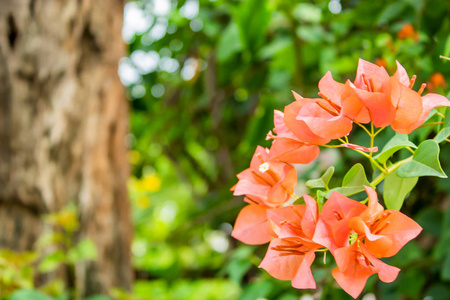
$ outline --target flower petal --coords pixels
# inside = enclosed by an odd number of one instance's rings
[[[318,145],[322,145],[327,144],[330,140],[317,135],[312,132],[304,121],[298,120],[296,119],[301,108],[308,100],[302,98],[286,106],[284,110],[284,121],[287,127],[302,141],[312,144]]]
[[[297,140],[285,138],[277,138],[273,143],[270,149],[270,154],[269,158],[272,160],[276,160],[296,164],[307,164],[311,162],[317,158],[319,154],[320,150],[317,145],[308,145],[304,143]]]
[[[304,258],[301,263],[299,268],[295,276],[292,280],[292,285],[294,288],[301,289],[314,289],[316,288],[316,284],[311,271],[311,266],[315,258],[315,253],[313,249],[305,254]]]
[[[389,257],[394,255],[408,242],[418,236],[422,229],[416,222],[399,211],[393,210],[386,210],[385,212],[389,214],[383,220],[387,225],[376,234],[378,235],[382,235],[386,237],[375,241],[366,241],[366,245],[369,251],[377,257]],[[387,244],[385,239],[389,239],[391,242],[391,246],[387,247],[383,244]]]
[[[290,280],[295,277],[301,264],[303,260],[304,256],[298,255],[280,255],[279,251],[274,250],[275,247],[288,245],[290,244],[286,242],[282,239],[276,238],[270,242],[269,247],[266,254],[259,267],[264,269],[272,276],[278,279],[283,280]]]
[[[252,245],[256,245],[268,243],[272,238],[268,231],[268,227],[269,225],[266,213],[267,209],[263,207],[258,205],[250,204],[243,208],[240,212],[236,220],[235,225],[231,234],[235,238],[246,244]]]
[[[423,124],[426,119],[433,108],[438,107],[446,106],[450,106],[450,101],[445,97],[441,95],[433,93],[429,93],[422,97],[422,102],[423,110],[421,115],[419,119],[413,127],[416,128]]]
[[[391,100],[396,109],[394,121],[392,122],[391,127],[397,132],[404,134],[409,134],[415,129],[415,125],[419,119],[423,111],[422,104],[422,99],[420,95],[415,91],[406,86],[399,81],[395,78],[391,78],[392,88]]]

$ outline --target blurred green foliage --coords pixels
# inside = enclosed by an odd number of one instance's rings
[[[257,269],[266,247],[245,246],[229,237],[231,227],[243,203],[241,198],[233,198],[229,189],[236,181],[235,174],[247,167],[256,145],[270,146],[264,139],[267,132],[273,128],[273,111],[293,101],[291,89],[306,97],[313,97],[317,92],[317,82],[329,69],[336,80],[354,79],[358,57],[385,66],[392,75],[396,70],[396,59],[418,76],[417,82],[427,82],[429,90],[447,95],[450,63],[441,59],[439,55],[450,56],[450,23],[448,2],[444,0],[418,0],[380,1],[336,0],[298,1],[276,0],[215,1],[201,0],[173,1],[143,0],[126,3],[124,37],[129,44],[130,56],[121,61],[119,73],[128,90],[131,109],[130,160],[134,168],[130,186],[136,231],[132,249],[137,278],[133,293],[140,299],[298,299],[303,294],[313,295],[317,291],[299,291]],[[402,210],[421,224],[425,230],[420,237],[406,246],[391,262],[403,270],[395,283],[385,284],[371,278],[364,293],[370,292],[382,299],[422,299],[428,295],[436,299],[449,298],[450,264],[450,186],[447,179],[421,178],[413,193],[406,200]],[[331,164],[336,165],[331,187],[341,181],[349,166],[362,161],[357,156],[337,151],[325,151],[319,160],[301,169],[300,186],[308,179],[319,178]],[[326,265],[318,259],[313,270],[323,299],[350,299],[327,275],[333,266],[329,257]],[[449,148],[445,141],[441,146],[441,159],[444,170],[448,175],[450,167]],[[436,135],[430,128],[424,127],[412,135],[413,142]],[[379,139],[386,143],[394,134],[387,129]]]
[[[43,220],[47,230],[40,236],[35,245],[35,251],[18,253],[8,250],[0,250],[0,300],[6,299],[17,300],[56,300],[81,299],[75,281],[75,265],[81,262],[97,259],[97,251],[94,243],[88,239],[80,239],[76,237],[79,225],[77,208],[72,202],[60,211],[45,215]],[[35,290],[34,282],[38,275],[44,284]],[[90,297],[84,300],[106,300],[110,298],[101,298]],[[60,278],[61,274],[66,274],[67,278]],[[43,274],[51,274],[47,279]],[[65,282],[75,286],[67,286]]]

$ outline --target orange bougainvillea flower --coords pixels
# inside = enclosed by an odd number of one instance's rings
[[[394,255],[408,242],[416,237],[420,233],[422,229],[419,224],[397,210],[385,210],[378,202],[377,194],[373,188],[365,186],[365,189],[369,197],[369,204],[366,210],[359,215],[353,218],[349,222],[348,227],[358,234],[358,238],[363,241],[367,248],[374,256],[379,258],[384,257],[389,257]]]
[[[318,220],[313,241],[328,248],[335,258],[338,267],[332,273],[334,278],[345,291],[355,298],[361,293],[369,276],[377,273],[383,282],[392,282],[397,276],[399,269],[389,266],[377,259],[394,255],[408,242],[417,236],[422,228],[410,218],[395,210],[385,210],[378,202],[377,194],[373,188],[365,186],[366,191],[369,197],[369,205],[365,206],[357,201],[348,198],[334,191],[323,207]]]
[[[355,242],[348,246],[334,250],[334,255],[337,266],[332,272],[333,277],[342,288],[350,295],[354,298],[357,298],[363,290],[368,278],[374,274],[378,274],[380,280],[387,283],[392,282],[396,279],[400,269],[386,264],[372,255],[362,243]]]
[[[309,163],[318,157],[320,151],[318,145],[312,145],[301,140],[288,128],[284,122],[284,115],[281,111],[275,110],[274,113],[274,123],[275,127],[273,131],[276,135],[271,132],[267,135],[267,139],[272,139],[274,140],[269,152],[269,158],[272,160],[277,160],[297,164],[305,164]]]
[[[355,90],[369,113],[370,119],[376,127],[384,127],[390,125],[394,119],[395,115],[395,108],[391,102],[391,84],[389,75],[384,67],[380,67],[364,60],[360,59],[358,64],[356,77],[354,82]]]
[[[422,84],[418,92],[415,92],[412,88],[416,79],[415,75],[410,79],[404,67],[397,61],[397,71],[391,79],[393,88],[392,93],[392,100],[393,104],[396,108],[396,114],[394,122],[391,125],[394,130],[400,133],[407,134],[411,133],[415,129],[422,125],[433,108],[443,106],[450,106],[450,101],[445,97],[441,95],[433,93],[429,93],[422,97],[421,95],[427,84]]]
[[[271,237],[268,233],[268,226],[266,212],[267,208],[279,207],[289,200],[297,183],[297,173],[293,166],[283,162],[269,160],[269,151],[262,147],[258,146],[253,157],[249,168],[243,171],[237,175],[239,181],[232,189],[235,195],[246,195],[245,201],[249,202],[250,206],[244,207],[238,216],[231,236],[247,244],[263,244],[269,242]]]
[[[384,127],[389,125],[397,132],[404,134],[409,134],[423,123],[432,109],[438,106],[450,106],[450,101],[446,98],[437,94],[428,94],[422,98],[421,95],[425,87],[424,83],[418,92],[412,90],[416,77],[414,76],[410,79],[406,71],[402,65],[397,62],[397,71],[391,78],[384,67],[380,67],[364,60],[360,59],[354,84],[356,92],[368,110],[371,120],[376,127]]]
[[[261,146],[258,146],[251,161],[250,167],[237,175],[239,180],[234,189],[234,195],[246,195],[251,199],[254,197],[259,198],[267,207],[277,207],[288,201],[292,194],[297,183],[297,173],[293,166],[283,162],[269,160],[269,151]]]
[[[348,198],[337,192],[332,192],[329,198],[323,206],[316,227],[315,234],[313,238],[313,241],[329,249],[332,254],[335,249],[348,246],[349,244],[349,235],[352,230],[348,226],[350,219],[361,214],[367,207],[357,201]]]
[[[292,286],[299,289],[308,288],[315,288],[316,286],[311,270],[311,265],[315,257],[315,251],[323,246],[312,241],[318,216],[318,210],[316,201],[308,195],[304,195],[305,205],[296,205],[268,210],[268,217],[273,227],[275,237],[269,245],[269,249],[259,267],[265,269],[269,274],[278,279],[283,280],[291,280]]]
[[[286,106],[284,110],[284,123],[293,134],[299,139],[307,143],[317,145],[324,145],[331,141],[331,139],[322,137],[312,132],[308,125],[302,120],[298,120],[297,117],[301,109],[309,100],[300,96],[298,93],[293,92],[294,97],[296,101]]]
[[[322,98],[306,99],[301,98],[296,120],[303,122],[313,134],[327,140],[336,139],[345,136],[351,131],[354,119],[362,118],[368,121],[368,112],[363,106],[361,101],[351,86],[350,82],[343,84],[335,81],[332,77],[331,72],[327,72],[322,78],[319,83],[319,95]]]

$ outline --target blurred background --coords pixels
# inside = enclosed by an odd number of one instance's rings
[[[429,91],[449,95],[450,62],[438,56],[450,56],[450,3],[446,0],[409,0],[387,1],[331,0],[303,1],[279,0],[142,0],[125,2],[121,36],[127,47],[118,64],[118,74],[124,86],[129,107],[129,131],[125,138],[131,170],[127,181],[132,217],[131,263],[135,280],[126,287],[120,284],[94,299],[146,299],[157,300],[186,299],[295,300],[351,298],[336,285],[330,273],[333,265],[329,257],[325,265],[320,256],[313,265],[313,273],[318,283],[318,290],[296,290],[287,282],[277,280],[257,268],[268,246],[247,246],[233,239],[230,235],[236,216],[244,204],[242,197],[233,197],[230,189],[237,181],[236,174],[247,167],[257,145],[271,146],[264,136],[273,128],[273,109],[281,109],[293,101],[291,89],[307,98],[317,96],[319,80],[329,69],[337,81],[353,80],[359,57],[385,67],[391,75],[395,72],[397,59],[411,75],[416,74],[418,85],[425,81]],[[359,299],[450,299],[450,184],[448,179],[426,177],[421,179],[401,211],[416,220],[424,229],[419,237],[405,246],[398,255],[386,261],[402,269],[395,283],[385,284],[373,275]],[[337,168],[332,184],[338,185],[349,166],[357,162],[365,163],[360,157],[335,149],[331,151],[323,150],[319,159],[309,165],[299,167],[299,193],[305,192],[304,181],[319,177],[331,164]],[[88,238],[69,246],[77,250],[75,257],[47,256],[40,272],[54,271],[59,262],[74,268],[79,262],[105,257]],[[77,209],[85,210],[88,205],[81,200],[77,205],[60,207],[45,222],[54,226],[60,226],[70,240],[80,226],[73,217],[79,215]],[[54,284],[38,293],[63,300],[67,290],[79,286],[75,279],[74,285]],[[450,147],[442,143],[440,159],[444,170],[450,175]],[[412,133],[411,140],[418,141],[436,134],[429,126]],[[5,252],[2,257],[14,257],[21,268],[33,259]],[[2,296],[6,299],[15,290],[32,286],[18,284]],[[32,298],[22,290],[13,300],[51,298]],[[5,288],[12,277],[3,271],[0,275]],[[387,141],[392,133],[386,130],[379,140]],[[127,272],[117,267],[106,272]],[[68,272],[69,281],[78,273]]]
[[[385,67],[391,75],[396,71],[396,59],[412,74],[418,75],[417,83],[427,82],[428,90],[447,95],[450,63],[441,59],[438,55],[450,55],[450,33],[449,2],[444,0],[359,1],[355,0],[293,1],[271,0],[222,1],[191,0],[183,1],[155,0],[129,2],[125,6],[123,37],[129,48],[129,56],[120,60],[119,73],[122,83],[126,86],[131,108],[130,161],[133,166],[133,176],[129,185],[132,199],[135,234],[132,250],[137,279],[134,290],[142,295],[152,295],[150,299],[313,299],[351,299],[335,286],[330,275],[331,264],[323,265],[319,257],[313,269],[319,287],[318,291],[301,291],[293,289],[289,283],[273,279],[264,271],[256,269],[268,246],[247,246],[229,237],[237,212],[245,205],[241,197],[233,197],[229,189],[237,181],[235,174],[247,168],[256,145],[270,146],[264,135],[273,128],[273,109],[281,109],[293,100],[291,89],[306,97],[315,97],[318,81],[329,69],[337,81],[354,80],[358,59],[362,58]],[[403,269],[395,283],[385,284],[374,278],[369,281],[362,299],[406,299],[450,299],[449,200],[450,185],[448,179],[429,178],[422,178],[402,211],[416,220],[425,228],[419,238],[409,244],[389,262]],[[329,166],[335,164],[340,178],[358,158],[335,150],[323,151],[318,161],[300,169],[300,187],[306,178],[316,178]],[[442,164],[449,172],[450,150],[446,144],[441,153]],[[434,134],[424,127],[416,133],[420,138]]]

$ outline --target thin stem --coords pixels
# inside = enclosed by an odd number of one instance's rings
[[[378,135],[381,131],[382,131],[387,127],[382,127],[377,131],[375,132],[374,137]]]
[[[414,150],[413,150],[409,147],[407,147],[405,148],[413,154],[415,153]]]
[[[441,113],[438,111],[436,111],[436,114],[442,118],[445,119],[445,116]]]
[[[376,186],[391,173],[396,170],[402,165],[411,160],[412,160],[413,156],[411,156],[394,164],[387,169],[386,172],[381,174],[371,182],[371,185],[375,187]]]
[[[339,148],[344,146],[341,145],[321,145],[321,146],[329,148]]]
[[[374,127],[372,122],[369,124],[371,124],[371,128],[370,141],[370,147],[372,148],[374,144]],[[369,155],[371,157],[373,156],[373,152],[370,152]]]
[[[339,138],[338,140],[342,143],[345,144],[347,142],[343,140],[344,139]]]
[[[420,126],[418,127],[421,128],[429,126],[440,125],[445,123],[443,122],[434,122],[430,123],[424,124]]]
[[[373,157],[367,154],[366,153],[356,149],[351,149],[359,153],[369,159],[371,163],[377,167],[383,174],[387,172],[379,163],[377,163]]]

